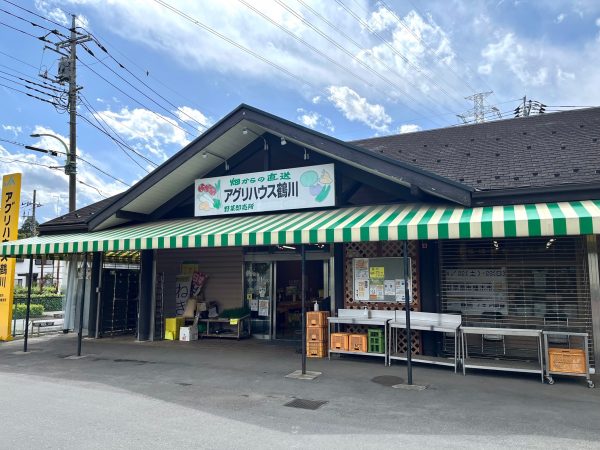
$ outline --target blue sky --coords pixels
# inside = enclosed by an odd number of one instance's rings
[[[86,44],[95,57],[79,48],[78,82],[83,88],[79,106],[78,153],[87,162],[79,163],[78,208],[120,191],[132,184],[154,167],[149,161],[162,162],[242,102],[344,140],[438,128],[459,124],[457,116],[474,106],[463,98],[476,92],[495,91],[485,100],[508,118],[523,96],[548,104],[549,112],[567,106],[600,105],[600,76],[595,64],[600,58],[600,1],[446,1],[278,0],[181,1],[121,0],[10,0],[17,5],[59,23],[68,24],[71,13],[110,53],[104,53],[94,41]],[[59,143],[50,138],[34,139],[29,134],[44,132],[60,136],[68,142],[68,115],[53,106],[13,90],[39,94],[22,85],[48,91],[29,82],[41,83],[40,73],[56,74],[57,54],[45,49],[42,41],[7,27],[14,27],[39,37],[46,32],[28,22],[67,31],[6,1],[0,0],[0,139],[0,173],[23,172],[23,200],[30,200],[32,190],[37,188],[41,222],[67,212],[67,178],[58,167],[64,164],[64,159],[29,151],[5,140],[63,151]],[[118,147],[113,141],[85,121],[110,125],[117,137],[147,159]]]

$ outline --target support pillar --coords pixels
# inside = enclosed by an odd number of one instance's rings
[[[595,367],[599,367],[600,361],[600,274],[598,256],[597,236],[589,234],[586,238],[588,261],[588,267],[590,287],[590,293],[591,305],[593,342]]]
[[[137,330],[137,340],[144,341],[151,339],[153,312],[153,303],[152,305],[154,283],[153,278],[153,264],[154,252],[151,250],[142,250],[140,254],[140,272],[139,295]]]

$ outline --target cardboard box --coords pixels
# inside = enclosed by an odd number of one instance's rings
[[[180,328],[179,339],[181,341],[193,341],[198,340],[198,330],[197,326],[189,326],[187,327],[182,327]]]

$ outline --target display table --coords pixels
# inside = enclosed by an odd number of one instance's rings
[[[462,357],[463,375],[466,374],[466,368],[472,368],[490,370],[531,373],[539,373],[543,384],[544,380],[544,373],[542,337],[542,330],[536,329],[495,328],[481,327],[465,327],[461,327]],[[508,336],[529,337],[536,338],[538,342],[538,358],[539,364],[534,364],[524,361],[516,361],[480,359],[471,363],[469,361],[467,341],[468,334],[485,335],[495,335]]]
[[[199,338],[208,337],[230,338],[239,339],[251,336],[251,326],[250,315],[246,315],[240,318],[213,318],[199,319],[198,323],[204,323],[206,326],[206,330],[198,335]],[[229,328],[230,331],[220,332],[223,328]],[[232,321],[238,321],[234,325]],[[219,325],[218,329],[215,325]]]
[[[369,311],[369,317],[365,315],[364,310],[339,309],[337,317],[328,317],[329,334],[328,351],[328,358],[331,359],[331,353],[369,356],[380,357],[384,357],[384,365],[387,365],[387,345],[383,345],[385,349],[384,353],[375,353],[352,351],[340,350],[331,348],[331,334],[333,328],[333,332],[340,331],[340,325],[363,325],[383,327],[384,331],[384,343],[386,343],[388,338],[387,334],[388,330],[387,323],[394,318],[394,311],[377,311],[375,310]]]
[[[589,338],[588,333],[584,332],[557,331],[543,330],[546,367],[545,377],[550,385],[555,384],[552,375],[557,375],[581,377],[585,377],[589,388],[593,388],[594,384],[590,377],[589,351],[588,340]],[[551,367],[551,364],[549,352],[550,347],[549,342],[549,336],[554,337],[562,337],[566,338],[570,349],[571,337],[580,338],[581,342],[580,348],[583,352],[585,356],[584,362],[584,370],[580,372],[564,371],[558,370]]]
[[[438,357],[433,357],[422,355],[411,355],[411,361],[414,362],[432,364],[449,366],[453,366],[456,374],[458,367],[458,363],[460,354],[459,349],[459,344],[460,336],[459,331],[462,320],[461,315],[455,314],[442,314],[410,311],[410,326],[411,330],[440,332],[445,333],[449,333],[454,335],[454,357],[453,361]],[[397,311],[395,319],[389,322],[390,333],[390,338],[388,342],[388,364],[391,365],[391,360],[407,360],[407,353],[398,353],[397,341],[398,330],[402,329],[406,329],[406,315],[405,311]]]

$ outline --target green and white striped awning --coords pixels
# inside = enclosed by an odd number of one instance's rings
[[[469,208],[451,206],[411,204],[377,205],[336,209],[252,216],[180,219],[128,226],[95,232],[44,236],[0,244],[0,255],[17,256],[104,251],[124,251],[152,249],[271,245],[369,241],[424,240],[551,236],[600,234],[600,201],[583,201]]]

